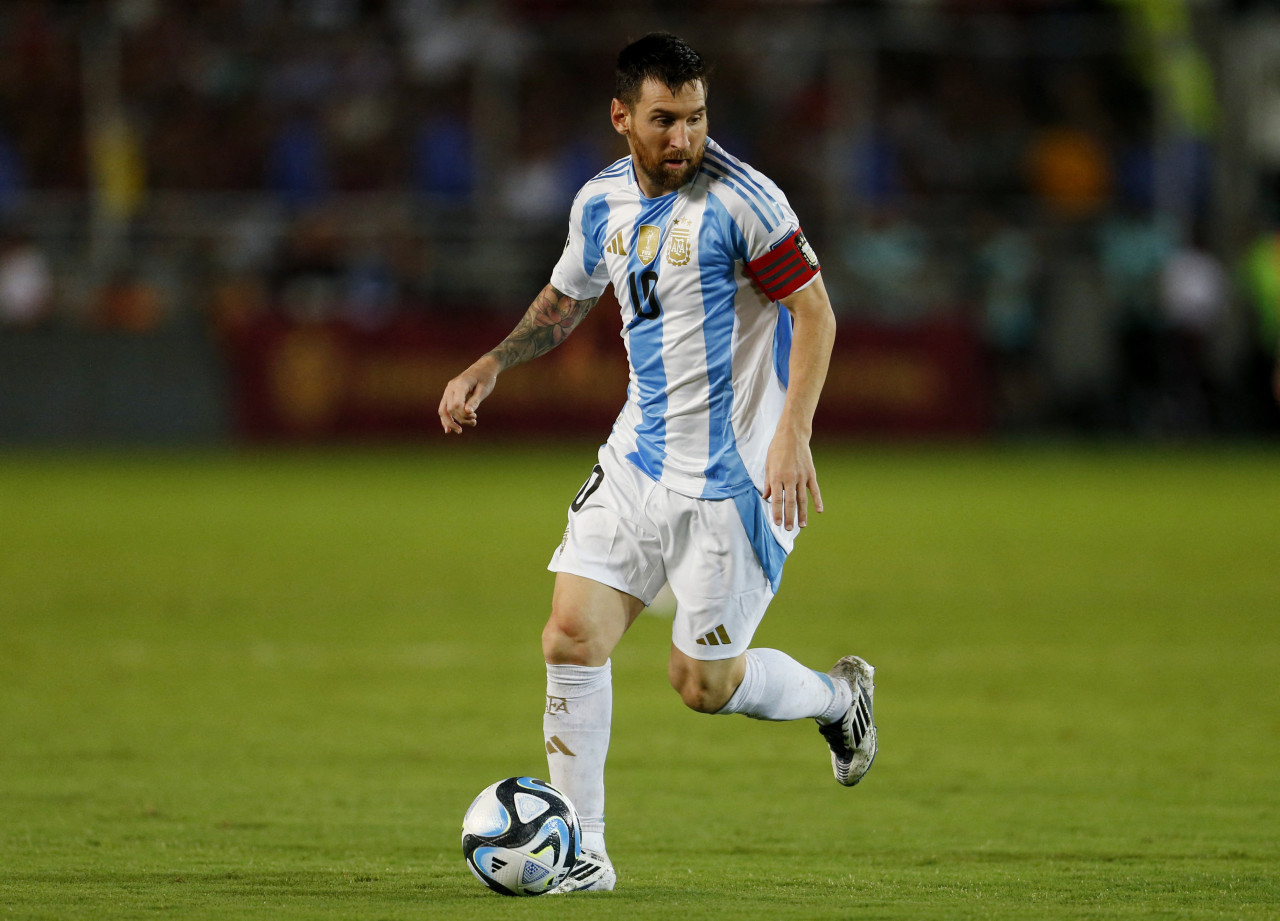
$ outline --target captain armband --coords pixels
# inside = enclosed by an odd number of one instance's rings
[[[772,301],[779,301],[803,287],[819,273],[820,266],[817,258],[801,230],[797,230],[761,256],[745,264],[746,273],[752,278]]]

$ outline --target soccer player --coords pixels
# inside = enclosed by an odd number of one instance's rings
[[[503,370],[549,351],[570,334],[611,282],[618,300],[631,374],[626,402],[586,481],[570,505],[565,536],[547,568],[557,572],[550,615],[541,638],[548,677],[544,732],[551,781],[575,803],[582,821],[584,855],[558,891],[613,890],[617,879],[604,839],[604,772],[612,709],[610,654],[635,619],[668,581],[677,600],[668,677],[685,704],[696,711],[773,720],[815,719],[828,745],[837,781],[852,787],[868,771],[876,753],[872,667],[856,656],[844,656],[827,674],[812,670],[778,650],[749,647],[779,581],[798,528],[806,527],[810,497],[817,512],[823,505],[808,441],[834,338],[835,322],[816,259],[787,200],[774,183],[708,138],[706,69],[700,56],[677,36],[656,32],[629,45],[619,54],[610,120],[631,151],[585,184],[572,203],[568,241],[548,283],[507,338],[448,383],[438,409],[445,434],[477,425],[477,410]]]

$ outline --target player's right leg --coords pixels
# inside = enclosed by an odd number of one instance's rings
[[[582,822],[584,855],[569,877],[555,892],[612,890],[617,878],[606,852],[604,837],[604,769],[611,725],[612,684],[609,657],[616,644],[665,581],[660,547],[643,511],[645,495],[655,485],[604,445],[598,463],[571,505],[565,535],[548,568],[558,572],[551,614],[543,633],[543,650],[547,668],[547,704],[543,720],[550,781],[573,801]]]
[[[551,614],[543,631],[542,644],[544,659],[548,664],[557,664],[596,667],[606,665],[613,649],[645,606],[644,602],[629,594],[589,578],[562,571],[556,575]]]
[[[608,858],[604,840],[605,766],[611,731],[612,691],[610,653],[645,605],[637,598],[592,580],[561,571],[557,576],[552,611],[542,635],[547,674],[547,699],[543,722],[550,782],[565,793],[577,809],[582,826],[584,855],[556,892],[613,890],[617,876]]]

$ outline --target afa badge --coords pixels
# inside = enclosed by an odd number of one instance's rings
[[[670,229],[666,260],[671,266],[683,266],[690,262],[692,250],[692,221],[682,218],[673,219]]]

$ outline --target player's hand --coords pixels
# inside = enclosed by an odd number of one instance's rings
[[[792,530],[794,526],[806,527],[808,522],[808,500],[811,495],[816,512],[823,512],[823,504],[807,436],[782,423],[771,442],[766,461],[766,486],[761,496],[771,504],[771,515],[775,524],[784,526],[786,530]]]
[[[464,427],[475,427],[478,423],[477,409],[480,404],[493,390],[498,376],[498,366],[495,359],[485,355],[465,371],[451,380],[446,386],[438,411],[439,417],[445,434],[462,432]]]

